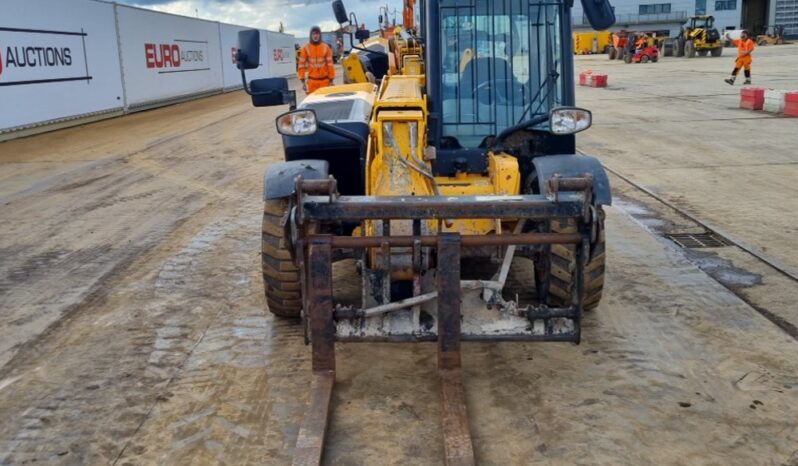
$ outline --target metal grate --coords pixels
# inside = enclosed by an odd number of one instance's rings
[[[666,236],[682,248],[714,248],[723,247],[731,245],[729,241],[713,232],[709,231],[702,233],[689,233],[667,234]]]

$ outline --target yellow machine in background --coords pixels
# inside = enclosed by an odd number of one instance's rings
[[[574,55],[598,54],[607,52],[612,44],[611,31],[589,31],[587,32],[573,32]]]
[[[692,58],[697,55],[704,56],[711,54],[712,58],[721,56],[723,48],[723,44],[720,33],[714,26],[714,16],[695,16],[690,18],[683,27],[675,42],[674,53],[675,56]]]

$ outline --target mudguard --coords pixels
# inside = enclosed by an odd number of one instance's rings
[[[295,193],[295,181],[297,177],[301,175],[304,179],[326,179],[329,174],[329,165],[327,161],[307,159],[301,160],[277,163],[270,166],[266,171],[264,175],[264,181],[263,200],[275,199],[289,197]]]
[[[534,158],[533,162],[542,192],[547,193],[547,180],[558,174],[563,177],[574,177],[589,173],[593,176],[593,190],[595,203],[599,205],[611,205],[612,198],[609,180],[603,167],[597,158],[585,155],[569,154],[571,155],[558,155],[538,157]]]

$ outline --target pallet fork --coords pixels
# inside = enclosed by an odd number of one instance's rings
[[[305,316],[312,352],[312,378],[309,405],[299,430],[293,465],[316,465],[321,463],[335,379],[335,343],[343,329],[347,329],[345,341],[437,341],[438,369],[441,386],[442,427],[446,465],[473,465],[475,461],[469,426],[461,367],[461,341],[560,341],[579,342],[583,301],[584,269],[590,251],[592,218],[590,206],[592,178],[588,175],[574,178],[556,178],[549,184],[549,195],[450,197],[409,197],[337,196],[334,180],[298,180],[287,232],[294,240],[293,252],[302,277]],[[506,246],[508,251],[499,276],[506,275],[515,245],[542,245],[547,244],[575,244],[576,263],[571,306],[552,309],[544,305],[519,306],[516,302],[504,300],[495,281],[467,282],[460,279],[461,247]],[[364,252],[371,248],[380,248],[384,251],[399,248],[435,248],[438,264],[447,264],[435,271],[435,292],[420,294],[399,303],[389,303],[369,309],[352,309],[333,305],[332,264],[335,250],[356,249]],[[475,236],[441,232],[435,235],[390,236],[388,226],[386,236],[339,236],[317,233],[324,222],[381,220],[389,225],[390,220],[413,220],[415,234],[421,230],[417,226],[422,220],[453,218],[531,219],[536,220],[575,218],[579,227],[577,233],[515,233],[499,235]],[[415,328],[404,334],[390,334],[381,339],[372,334],[359,336],[350,328],[362,328],[364,320],[397,312],[413,313],[408,308],[437,300],[435,327]],[[509,323],[505,329],[470,324],[461,309],[462,289],[481,288],[483,300],[490,304],[499,321]]]

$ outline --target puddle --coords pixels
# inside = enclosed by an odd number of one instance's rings
[[[751,273],[743,269],[734,266],[731,261],[720,257],[712,252],[686,249],[685,253],[689,260],[695,264],[703,271],[727,287],[747,287],[762,284],[762,279],[761,275]]]

